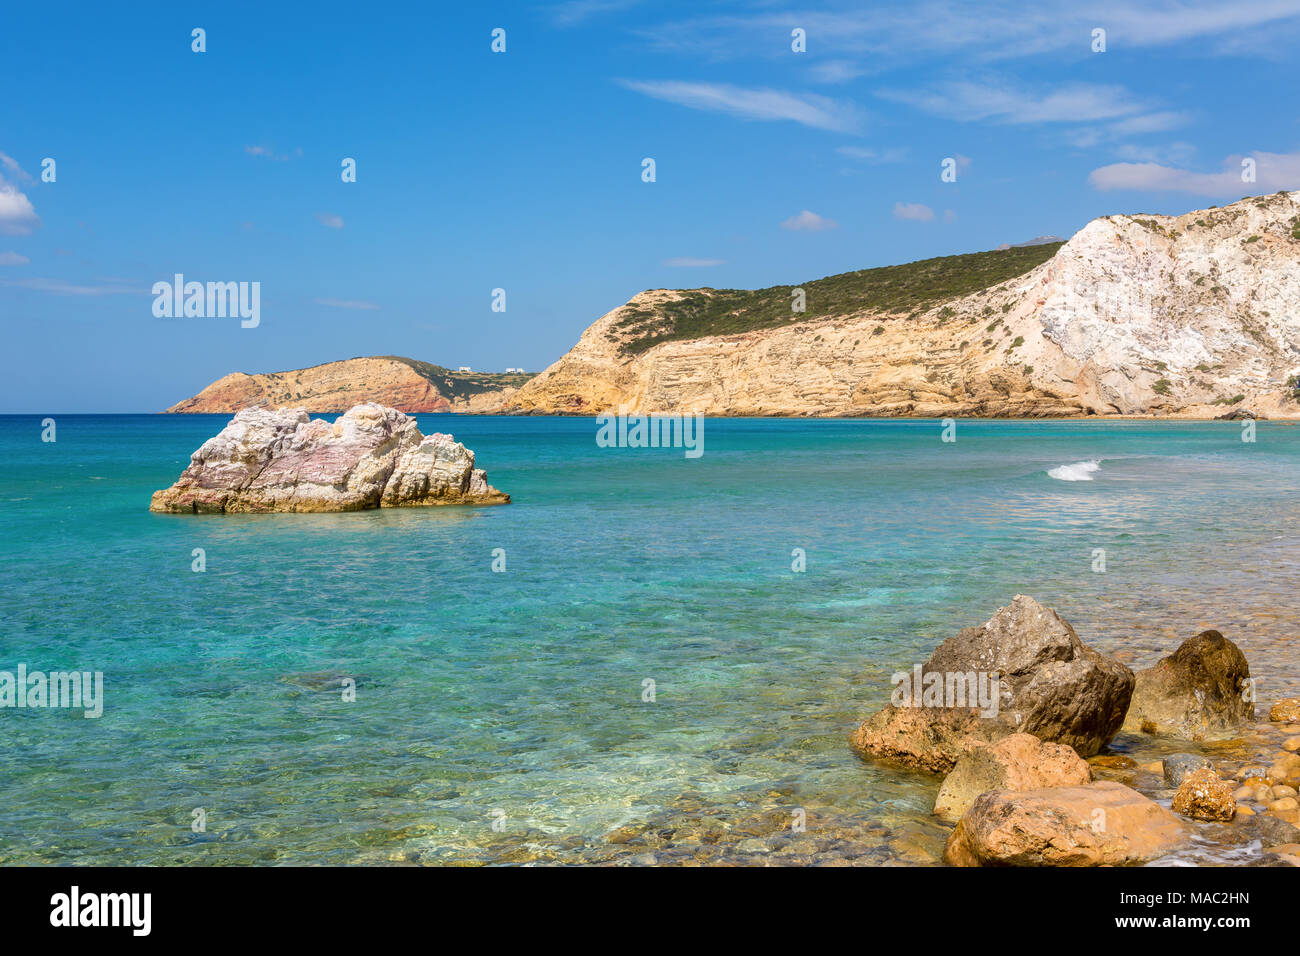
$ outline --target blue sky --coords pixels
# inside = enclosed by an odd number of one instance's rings
[[[0,49],[5,95],[0,121],[0,315],[4,336],[0,413],[158,411],[230,371],[276,371],[365,354],[401,354],[453,367],[541,369],[560,356],[595,318],[647,287],[757,287],[1075,231],[1093,217],[1118,212],[1176,213],[1300,185],[1300,0],[1123,4],[905,3],[639,3],[632,0],[566,0],[539,4],[478,4],[462,12],[441,4],[317,4],[310,13],[255,3],[14,6],[7,11]],[[155,318],[151,285],[180,272],[189,280],[261,282],[261,325],[248,330],[231,318]],[[1256,158],[1257,183],[1241,183],[1240,158]],[[357,182],[340,181],[342,158],[357,160]],[[492,29],[506,29],[506,52],[491,52]],[[191,51],[193,27],[206,30],[206,53]],[[943,159],[956,160],[957,182],[940,181]],[[506,312],[491,311],[492,289],[506,289]],[[642,182],[643,158],[655,159],[656,182]],[[806,31],[806,52],[792,51],[793,29]],[[55,182],[41,181],[44,158],[55,159]],[[1106,52],[1092,52],[1095,28],[1105,29]]]

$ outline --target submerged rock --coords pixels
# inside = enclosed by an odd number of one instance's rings
[[[1187,772],[1172,801],[1172,809],[1176,812],[1195,819],[1229,821],[1236,815],[1237,809],[1231,786],[1220,778],[1212,768],[1204,767]]]
[[[1017,595],[1010,606],[1000,608],[984,626],[966,628],[939,646],[921,670],[924,675],[996,675],[1001,688],[994,714],[963,707],[889,707],[870,718],[853,734],[854,747],[863,756],[898,760],[908,765],[939,772],[951,770],[958,757],[980,742],[988,743],[1019,732],[1072,747],[1081,757],[1095,754],[1118,732],[1128,706],[1134,678],[1129,668],[1083,644],[1071,626],[1055,613],[1028,596]]]
[[[1087,785],[1026,791],[994,790],[979,796],[958,824],[945,846],[945,860],[956,866],[1079,866],[1136,864],[1172,853],[1186,838],[1185,826],[1170,812],[1134,790],[1115,782],[1098,782]]]
[[[282,512],[335,512],[387,507],[445,504],[508,504],[509,496],[488,485],[484,472],[474,468],[474,453],[445,434],[422,435],[413,419],[394,409],[370,403],[355,406],[333,423],[311,418],[304,409],[271,411],[259,408],[241,410],[219,434],[205,442],[191,457],[191,463],[172,487],[153,493],[151,511],[183,513]]]
[[[1250,672],[1247,660],[1238,647],[1216,630],[1207,630],[1183,643],[1175,652],[1148,669],[1137,672],[1132,701],[1123,726],[1125,731],[1167,735],[1196,740],[1233,735],[1254,716],[1254,703],[1246,699]]]
[[[1300,696],[1277,701],[1270,709],[1270,720],[1275,722],[1294,723],[1300,723]]]
[[[1166,756],[1161,763],[1163,777],[1167,786],[1171,788],[1178,788],[1188,774],[1194,771],[1207,768],[1212,768],[1212,762],[1207,758],[1198,754],[1179,753]]]
[[[894,707],[886,707],[862,723],[851,736],[851,746],[862,758],[876,758],[898,763],[910,768],[937,773],[946,773],[952,770],[959,758],[975,746],[996,741],[1010,734],[1011,730],[996,721],[981,717],[975,709]]]
[[[948,822],[957,822],[980,794],[991,790],[1019,791],[1089,784],[1092,780],[1091,768],[1071,747],[1043,742],[1030,734],[1013,734],[993,744],[975,746],[959,758],[953,770],[944,780],[934,804],[934,814]]]

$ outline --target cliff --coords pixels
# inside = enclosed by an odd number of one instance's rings
[[[317,413],[340,413],[358,404],[373,402],[409,413],[493,411],[530,377],[525,374],[463,373],[407,358],[392,356],[355,358],[292,371],[261,374],[232,373],[212,383],[196,395],[167,408],[168,413],[231,413],[249,407],[276,409],[291,407]]]
[[[1300,369],[1300,192],[1284,192],[1178,216],[1118,215],[1094,220],[1068,240],[855,272],[803,284],[806,312],[792,311],[796,286],[757,290],[650,290],[595,321],[568,353],[503,401],[503,412],[586,415],[621,407],[630,412],[699,412],[707,415],[1032,417],[1095,414],[1218,417],[1248,410],[1269,417],[1300,417],[1288,379]]]

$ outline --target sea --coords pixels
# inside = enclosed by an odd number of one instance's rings
[[[151,492],[169,485],[229,416],[56,415],[0,417],[0,670],[102,674],[101,714],[70,707],[0,707],[0,864],[939,864],[948,829],[930,815],[939,778],[859,760],[848,745],[855,724],[890,700],[893,676],[923,662],[938,643],[1024,593],[1056,609],[1089,645],[1145,667],[1207,627],[1219,629],[1246,652],[1263,702],[1300,693],[1298,487],[1300,427],[1281,422],[704,419],[698,458],[678,448],[601,447],[593,418],[419,415],[421,430],[453,433],[512,504],[296,515],[164,515],[148,511]],[[1166,800],[1144,765],[1189,744],[1121,734],[1098,769]],[[1182,862],[1225,862],[1252,849],[1232,828],[1209,823]],[[1250,740],[1205,746],[1235,766],[1254,756]]]

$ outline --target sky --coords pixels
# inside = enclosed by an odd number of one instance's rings
[[[1109,3],[915,2],[911,4],[561,0],[534,4],[315,4],[173,3],[9,5],[0,34],[0,413],[155,412],[230,372],[282,371],[360,355],[397,354],[456,368],[541,370],[561,356],[596,318],[647,288],[754,288],[1075,232],[1097,215],[1182,212],[1300,186],[1300,1]],[[155,282],[259,282],[259,319],[155,315]],[[1256,182],[1242,182],[1242,158],[1254,159]],[[355,182],[344,182],[343,160],[355,160]],[[493,31],[504,30],[504,52],[493,51]]]

